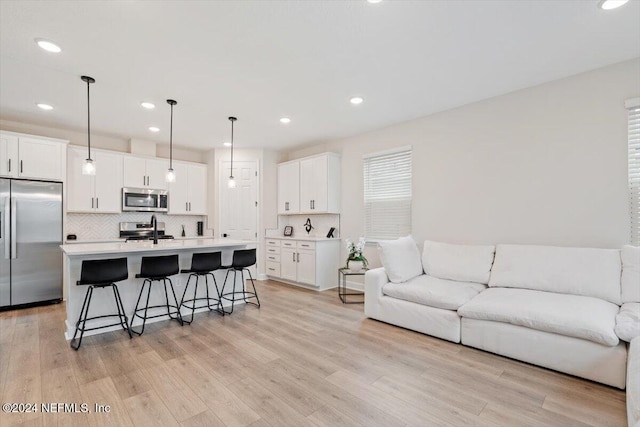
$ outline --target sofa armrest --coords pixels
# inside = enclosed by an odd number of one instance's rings
[[[377,269],[368,270],[365,274],[365,281],[364,288],[365,292],[364,301],[364,306],[365,315],[369,317],[376,318],[378,317],[379,308],[380,304],[379,300],[383,295],[382,289],[385,284],[389,282],[388,277],[384,268],[375,268]]]

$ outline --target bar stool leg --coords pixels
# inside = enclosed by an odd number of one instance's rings
[[[225,313],[222,304],[222,300],[221,293],[218,287],[217,282],[213,273],[214,272],[210,272],[204,275],[207,288],[207,302],[210,310],[214,310],[224,316]],[[217,303],[217,307],[214,309],[209,305],[210,298],[209,297],[209,292],[208,275],[211,275],[216,289]]]
[[[183,295],[181,299],[180,306],[186,305],[184,303],[187,291],[189,287],[192,274],[189,275],[189,276],[183,292]]]
[[[168,279],[163,279],[169,282],[170,289],[171,289],[175,304],[176,310],[176,318],[172,317],[170,311],[168,313],[170,318],[178,320],[181,326],[185,325],[184,324],[178,304],[178,303],[173,284],[170,278],[166,278]],[[167,293],[166,286],[166,281],[165,284],[165,293]],[[169,309],[168,304],[168,296],[167,299],[167,306]]]
[[[76,351],[80,348],[86,325],[86,319],[88,315],[88,312],[93,291],[93,286],[89,286],[86,293],[78,320],[76,323],[76,329],[73,337],[70,343],[70,347]],[[76,338],[79,329],[80,331],[80,335],[79,340],[76,346],[73,344]],[[82,327],[79,326],[82,321]]]
[[[121,323],[123,327],[127,332],[131,340],[132,336],[131,331],[129,325],[127,316],[126,316],[117,285],[114,283],[112,286],[116,300],[116,303],[118,311],[118,316],[120,317]],[[122,320],[124,320],[124,324],[122,324]]]
[[[140,317],[143,321],[142,326],[140,332],[135,331],[131,328],[132,332],[138,335],[142,335],[144,332],[146,321],[149,303],[151,287],[151,279],[145,279],[142,286],[133,316],[132,317],[132,323],[136,316]],[[143,294],[145,285],[148,285],[148,289],[145,307],[144,310],[144,318],[137,313],[143,309],[137,309],[142,295]]]
[[[245,296],[245,301],[246,303],[250,303],[256,305],[259,309],[260,307],[260,303],[257,292],[255,286],[254,280],[252,277],[252,275],[249,269],[245,269],[248,271],[252,285],[253,289],[253,292],[257,302],[257,305],[256,303],[248,302],[246,299],[246,293]]]

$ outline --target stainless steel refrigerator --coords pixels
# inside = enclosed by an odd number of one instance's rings
[[[62,183],[8,179],[0,179],[0,308],[52,301],[60,301],[62,297],[62,253],[59,246],[62,242]]]

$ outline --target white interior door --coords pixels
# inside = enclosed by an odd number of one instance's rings
[[[231,173],[230,162],[224,160],[221,164],[219,180],[220,208],[220,236],[235,239],[248,239],[253,240],[257,238],[258,209],[257,205],[258,199],[257,162],[249,161],[233,162],[233,172],[236,182],[236,188],[228,188],[228,178]]]

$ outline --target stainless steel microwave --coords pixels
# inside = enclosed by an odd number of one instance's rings
[[[136,188],[122,188],[122,211],[153,212],[168,212],[168,191],[166,190]]]

